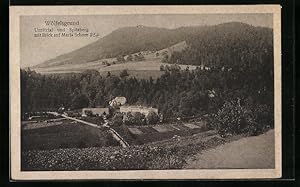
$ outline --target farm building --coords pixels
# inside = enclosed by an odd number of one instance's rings
[[[87,116],[87,112],[91,112],[93,115],[104,116],[109,114],[109,108],[106,108],[99,107],[95,108],[83,108],[82,111],[82,116]]]
[[[112,106],[120,106],[125,104],[126,102],[126,98],[124,97],[116,97],[111,101],[110,100],[109,105]]]
[[[158,109],[150,107],[140,106],[135,106],[130,105],[126,106],[121,106],[120,108],[120,112],[123,113],[129,113],[127,112],[136,113],[138,112],[144,114],[146,116],[151,112],[153,112],[157,114],[158,114]]]

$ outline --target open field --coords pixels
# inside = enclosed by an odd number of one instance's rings
[[[23,128],[21,133],[22,141],[22,150],[45,150],[63,148],[72,148],[95,147],[110,146],[119,145],[112,138],[105,129],[99,129],[91,127],[78,123],[68,120],[63,120],[58,123],[57,121],[55,125],[50,125],[44,124],[34,125],[34,123],[29,124],[32,126],[39,126],[34,128]]]
[[[117,75],[118,76],[122,70],[127,70],[127,71],[130,76],[131,77],[135,77],[139,79],[152,77],[153,79],[160,77],[163,73],[160,69],[161,64],[162,65],[167,65],[171,66],[172,64],[165,63],[161,63],[161,59],[149,59],[144,61],[134,62],[119,63],[108,66],[102,65],[102,63],[92,63],[78,64],[72,65],[70,64],[61,66],[44,68],[39,68],[33,69],[40,73],[45,74],[52,74],[75,73],[80,73],[86,70],[94,69],[99,71],[101,75],[106,76],[108,71],[109,72],[113,75]],[[180,69],[186,69],[188,66],[190,70],[194,70],[198,66],[188,65],[178,65],[182,68]]]
[[[142,71],[148,71],[150,70],[155,71],[159,71],[161,65],[171,65],[173,64],[163,63],[159,62],[161,61],[155,60],[147,60],[145,61],[133,62],[129,62],[118,64],[113,65],[104,67],[103,68],[99,68],[99,72],[103,72],[121,70],[125,69],[129,70]],[[189,65],[190,70],[196,69],[196,66]],[[188,65],[181,65],[179,66],[183,69],[185,69]]]
[[[135,61],[125,62],[121,63],[116,61],[116,58],[112,58],[102,59],[90,62],[83,63],[77,64],[67,64],[63,65],[46,67],[42,68],[34,68],[34,70],[40,73],[45,74],[52,74],[75,73],[80,73],[86,70],[94,69],[99,71],[101,75],[107,76],[105,75],[109,72],[114,75],[118,75],[122,70],[126,69],[131,77],[135,77],[139,79],[142,79],[151,77],[155,79],[161,76],[164,72],[160,72],[160,65],[173,65],[166,63],[162,63],[162,57],[163,59],[162,53],[170,54],[175,51],[179,51],[185,48],[187,43],[182,42],[175,45],[165,49],[158,51],[160,55],[156,57],[156,52],[148,53],[144,55],[145,59],[144,61]],[[182,69],[186,69],[188,66],[190,70],[196,69],[196,66],[190,65],[179,65]],[[109,66],[103,64],[104,60],[110,64]],[[127,58],[127,56],[124,57]]]
[[[40,121],[42,122],[30,121],[22,122],[22,130],[29,130],[34,129],[45,128],[53,126],[61,125],[65,122],[67,121],[64,119],[59,119],[61,120],[51,121]],[[72,121],[70,124],[73,123]]]

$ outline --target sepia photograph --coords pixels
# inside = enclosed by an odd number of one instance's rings
[[[11,36],[13,54],[11,58],[11,108],[13,112],[11,116],[11,170],[16,179],[137,179],[234,178],[275,178],[281,175],[281,158],[280,33],[280,7],[275,5],[271,6],[222,6],[186,6],[181,8],[177,6],[113,6],[77,7],[73,10],[69,7],[39,7],[11,7],[10,25],[12,30]]]

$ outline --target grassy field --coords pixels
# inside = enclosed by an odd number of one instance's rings
[[[130,77],[135,77],[138,79],[147,79],[151,76],[154,80],[155,79],[161,76],[164,72],[160,71],[160,65],[171,65],[173,64],[161,63],[161,59],[157,58],[153,58],[155,59],[146,59],[145,61],[133,62],[119,63],[108,66],[101,65],[103,64],[101,63],[91,63],[71,65],[67,65],[55,67],[44,68],[40,68],[34,69],[38,72],[45,74],[52,74],[75,73],[79,73],[89,69],[94,69],[99,71],[101,75],[106,76],[109,71],[112,75],[116,75],[118,76],[122,70],[127,70],[128,73]],[[179,65],[182,69],[186,69],[188,66],[190,70],[192,70],[196,69],[196,66],[188,65],[190,66],[184,65]]]
[[[172,64],[162,63],[161,64],[160,60],[154,59],[153,60],[149,60],[136,62],[129,62],[118,64],[113,65],[104,67],[103,68],[99,68],[99,72],[103,72],[121,70],[126,69],[130,71],[130,70],[139,71],[160,71],[160,66],[163,65],[170,65]],[[194,66],[190,65],[189,68],[190,70],[195,69],[196,69],[196,66]],[[188,66],[186,65],[180,65],[181,68],[184,69]]]
[[[68,64],[57,66],[48,67],[42,68],[35,68],[34,70],[40,73],[45,74],[54,74],[75,73],[79,73],[89,69],[99,70],[100,74],[106,76],[108,71],[109,72],[114,75],[119,75],[121,71],[126,69],[128,72],[130,77],[135,77],[138,79],[147,79],[151,76],[154,80],[159,77],[164,73],[160,71],[160,65],[170,65],[172,64],[162,63],[163,55],[156,56],[156,52],[144,55],[145,59],[144,61],[133,61],[121,63],[116,61],[116,58],[101,59],[95,61],[78,64]],[[170,55],[174,51],[179,51],[185,48],[186,46],[185,42],[182,42],[175,45],[157,52],[161,54],[165,52]],[[196,66],[190,65],[189,66],[185,65],[179,65],[182,69],[186,69],[188,66],[190,70],[196,69]],[[103,61],[110,63],[110,66],[104,65]]]
[[[37,128],[22,128],[21,136],[22,138],[22,150],[45,150],[63,148],[75,148],[94,147],[98,147],[118,145],[117,141],[114,141],[108,132],[104,129],[98,129],[84,125],[79,123],[75,123],[71,121],[67,120],[63,120],[62,123],[58,123],[54,125],[49,125],[48,127],[46,123],[43,127]],[[34,123],[29,125],[34,126]]]

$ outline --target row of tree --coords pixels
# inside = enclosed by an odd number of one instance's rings
[[[266,104],[272,107],[273,103],[273,74],[272,69],[268,69],[267,71],[263,68],[257,70],[249,69],[244,70],[238,69],[234,69],[231,71],[223,71],[215,69],[208,71],[204,71],[200,69],[192,70],[181,70],[178,68],[166,68],[163,75],[155,81],[151,78],[147,80],[143,79],[139,80],[133,77],[129,78],[125,71],[120,77],[112,75],[105,77],[101,76],[98,71],[90,70],[80,74],[56,75],[42,75],[30,70],[21,70],[22,112],[54,110],[62,106],[66,108],[77,109],[84,107],[107,106],[109,101],[117,96],[125,96],[128,104],[135,104],[155,107],[167,118],[183,117],[196,115],[213,112],[222,106],[225,100],[238,97],[243,100],[249,97],[253,98],[256,102]]]
[[[125,114],[117,113],[113,116],[111,121],[113,126],[120,126],[123,124],[127,125],[128,126],[140,126],[152,124],[156,124],[158,123],[160,119],[159,115],[153,112],[150,112],[147,116],[143,114],[138,112],[134,113],[129,112]]]

